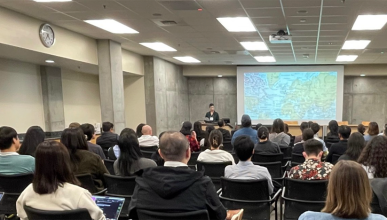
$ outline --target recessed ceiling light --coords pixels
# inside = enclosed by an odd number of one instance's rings
[[[268,50],[268,48],[264,42],[240,42],[241,45],[247,50],[253,51],[260,50]]]
[[[363,77],[367,75],[364,74],[359,75]]]
[[[173,58],[185,63],[198,63],[202,62],[190,56],[185,56],[183,57],[173,57]]]
[[[383,28],[383,27],[387,22],[387,15],[359,15],[356,20],[352,28],[352,30],[379,30]]]
[[[309,12],[306,10],[300,10],[296,12],[299,14],[307,14]]]
[[[385,54],[384,53],[382,50],[381,54]]]
[[[123,24],[112,19],[104,19],[100,20],[86,20],[84,21],[92,25],[113,33],[120,34],[130,34],[139,33],[139,32]]]
[[[276,62],[275,58],[272,56],[255,56],[254,58],[259,62]]]
[[[357,59],[358,55],[339,55],[336,60],[338,62],[349,62],[353,61]]]
[[[46,63],[55,63],[55,61],[51,60],[45,60]]]
[[[159,42],[154,42],[152,43],[139,43],[142,45],[149,48],[154,50],[157,51],[175,51],[177,50],[163,43]]]
[[[223,77],[221,76],[223,75],[218,75],[219,78]]]
[[[342,48],[343,50],[347,50],[354,49],[352,50],[361,49],[365,49],[370,42],[372,42],[369,40],[346,40]]]
[[[305,23],[306,21],[306,19],[300,19],[301,24],[302,23]]]
[[[73,0],[71,0],[33,0],[36,2],[69,2]]]
[[[248,17],[225,17],[216,19],[230,32],[255,32],[256,30],[253,24]]]

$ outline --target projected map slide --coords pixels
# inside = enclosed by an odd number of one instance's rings
[[[259,72],[255,73],[244,73],[244,113],[250,115],[252,120],[264,120],[280,118],[286,120],[328,120],[336,118],[337,78],[337,72]]]

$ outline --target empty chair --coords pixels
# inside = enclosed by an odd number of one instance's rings
[[[92,178],[91,174],[79,174],[81,175],[76,175],[76,178],[80,181],[81,185],[81,187],[88,190],[91,194],[96,195],[103,195],[106,190],[106,189],[99,191],[98,190],[95,185],[94,182],[93,178]]]
[[[224,141],[223,144],[223,150],[227,151],[228,152],[233,152],[233,147],[231,143],[231,141]]]
[[[116,160],[117,158],[114,153],[114,147],[110,147],[108,150],[108,159],[112,160]]]
[[[203,210],[187,212],[180,213],[160,212],[137,209],[137,213],[139,220],[182,220],[180,219],[189,220],[209,220],[208,210]]]
[[[106,167],[110,174],[115,175],[114,169],[114,165],[113,167],[115,161],[113,160],[109,160],[105,159],[104,162],[105,167]]]
[[[291,161],[292,162],[291,166],[293,167],[297,165],[299,165],[305,162],[305,159],[303,155],[301,154],[292,154]]]
[[[92,219],[87,209],[84,208],[80,209],[61,211],[50,211],[35,209],[31,207],[27,206],[24,206],[24,209],[26,212],[29,220],[81,220],[92,220]]]
[[[146,158],[151,159],[152,155],[155,151],[147,151],[141,150],[141,152],[144,158]]]
[[[0,214],[9,214],[16,213],[16,202],[19,196],[28,185],[32,183],[33,176],[34,175],[30,173],[28,174],[6,175],[4,175],[0,174],[0,191],[4,193],[3,197],[0,202]]]
[[[204,170],[204,174],[210,177],[215,186],[217,190],[220,188],[220,177],[224,176],[224,171],[226,166],[228,165],[232,165],[232,163],[231,161],[223,162],[207,162],[197,161],[197,170],[199,171]]]
[[[140,146],[140,150],[145,151],[153,151],[153,152],[157,150],[158,150],[158,146],[157,145],[155,146]]]

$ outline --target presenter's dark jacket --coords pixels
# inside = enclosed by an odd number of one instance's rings
[[[205,117],[211,119],[209,118],[213,117],[213,120],[211,121],[219,121],[219,114],[218,113],[214,111],[213,115],[211,116],[211,112],[207,112],[205,116]]]

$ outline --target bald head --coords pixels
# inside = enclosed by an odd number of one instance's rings
[[[152,135],[152,128],[148,125],[144,125],[142,128],[142,134],[145,135]]]
[[[183,133],[170,131],[171,132],[165,132],[162,136],[160,140],[159,147],[161,155],[165,161],[177,161],[182,162],[186,160],[187,160],[187,151],[189,148],[189,143],[185,136],[182,134]],[[188,155],[188,159],[189,161],[189,157]]]

